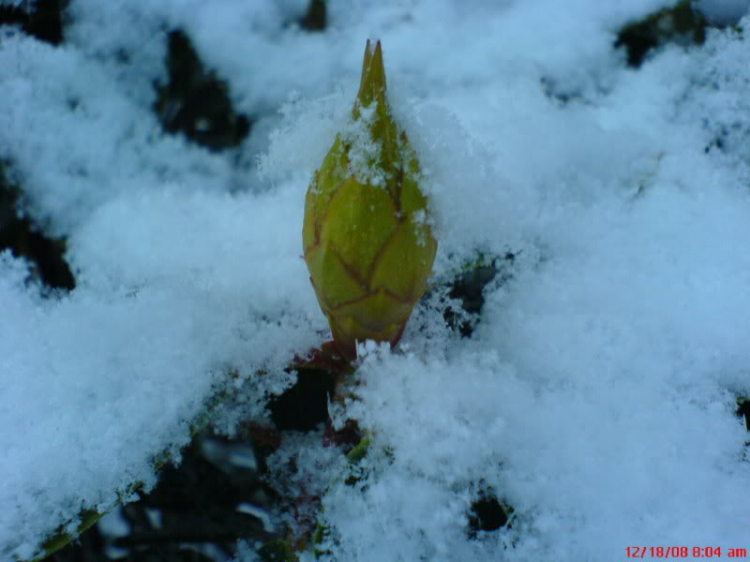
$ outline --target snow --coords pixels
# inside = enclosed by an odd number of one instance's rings
[[[366,37],[382,39],[392,110],[419,156],[439,243],[434,279],[443,283],[479,252],[517,255],[509,281],[489,285],[482,317],[472,338],[462,339],[446,327],[435,297],[419,306],[398,351],[367,344],[350,388],[358,397],[334,408],[337,419],[356,418],[373,441],[355,487],[342,478],[345,463],[314,436],[293,436],[270,462],[283,482],[285,459],[296,457],[300,470],[286,485],[307,478],[323,493],[321,519],[331,531],[324,558],[351,561],[624,560],[626,546],[747,546],[749,469],[745,427],[735,415],[736,397],[750,395],[750,252],[750,175],[749,38],[733,29],[710,30],[702,47],[664,46],[634,70],[612,45],[619,26],[669,5],[665,0],[595,1],[330,0],[328,30],[308,33],[293,23],[307,8],[301,0],[211,3],[71,0],[64,45],[54,48],[8,28],[0,28],[0,155],[24,191],[26,210],[50,235],[65,236],[78,287],[68,294],[49,294],[27,278],[24,260],[0,253],[0,452],[0,559],[29,558],[60,525],[74,526],[82,509],[108,510],[131,497],[134,484],[154,486],[158,461],[175,458],[201,423],[229,432],[239,419],[266,419],[265,402],[294,381],[283,369],[293,358],[329,338],[301,257],[302,206],[309,179],[349,118]],[[237,149],[215,153],[161,132],[152,108],[155,80],[165,76],[166,29],[184,28],[207,66],[227,81],[235,109],[257,119],[250,137]],[[514,509],[510,528],[467,536],[468,510],[482,490],[491,490]],[[747,2],[705,0],[700,4],[714,21],[735,21],[748,10]],[[237,560],[256,560],[252,547],[242,543]]]
[[[696,4],[710,21],[722,25],[730,25],[740,19],[743,15],[747,14],[750,3],[748,0],[704,0]]]

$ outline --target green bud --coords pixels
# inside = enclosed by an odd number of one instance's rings
[[[373,48],[368,40],[365,52],[360,88],[352,112],[352,123],[339,133],[307,191],[303,232],[304,255],[321,309],[328,318],[337,347],[348,357],[356,357],[356,342],[369,339],[397,344],[414,306],[422,295],[431,272],[437,248],[432,232],[427,201],[419,186],[420,166],[406,135],[394,122],[386,96],[386,82],[380,41]]]

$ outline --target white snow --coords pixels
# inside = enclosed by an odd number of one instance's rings
[[[330,529],[327,558],[350,562],[388,561],[625,560],[627,546],[748,547],[750,471],[746,429],[735,413],[735,397],[750,395],[750,101],[750,18],[740,21],[746,32],[711,29],[702,47],[664,46],[633,70],[612,43],[620,26],[671,4],[667,1],[329,0],[330,27],[323,33],[305,32],[293,22],[307,9],[303,0],[118,2],[71,0],[64,46],[55,48],[8,28],[0,29],[0,155],[23,190],[29,214],[51,235],[65,236],[78,287],[69,294],[49,295],[27,279],[27,264],[4,251],[0,257],[0,559],[28,559],[60,525],[74,526],[82,509],[105,510],[130,497],[134,483],[155,484],[155,463],[177,452],[215,409],[219,428],[230,432],[237,419],[264,419],[266,400],[293,381],[283,369],[292,358],[329,338],[301,257],[301,226],[306,186],[350,114],[366,38],[382,40],[392,110],[420,158],[440,246],[434,276],[441,283],[479,252],[517,254],[510,281],[489,285],[482,317],[472,338],[462,339],[446,328],[435,298],[419,306],[397,352],[370,345],[351,385],[358,396],[336,414],[357,419],[373,440],[359,484],[346,485],[341,460],[314,437],[294,437],[272,462],[282,482],[284,461],[296,449],[301,472],[323,492],[321,519]],[[226,81],[236,109],[258,120],[250,138],[239,148],[216,154],[162,132],[152,110],[155,80],[165,76],[166,29],[185,29],[205,64]],[[468,510],[482,490],[490,490],[514,508],[511,528],[467,536]],[[748,2],[702,1],[711,20],[733,22],[748,11]],[[256,560],[252,547],[242,543],[237,560]]]

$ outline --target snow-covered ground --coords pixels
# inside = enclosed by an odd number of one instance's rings
[[[477,253],[517,255],[509,282],[489,285],[481,322],[466,340],[446,327],[440,307],[420,304],[397,352],[370,346],[356,375],[358,397],[335,415],[357,419],[372,438],[367,477],[353,487],[332,476],[322,501],[330,554],[336,561],[624,561],[627,546],[750,548],[750,461],[744,424],[735,414],[737,397],[750,395],[750,18],[740,22],[746,31],[710,29],[703,46],[665,45],[634,70],[613,43],[620,27],[672,3],[665,0],[462,0],[329,0],[327,30],[307,32],[293,24],[307,9],[306,0],[136,1],[71,0],[64,44],[55,48],[7,27],[0,29],[0,156],[24,191],[27,211],[51,235],[65,237],[77,287],[51,298],[27,278],[27,265],[5,252],[0,262],[0,559],[28,558],[61,523],[75,528],[81,510],[106,511],[131,495],[133,483],[154,484],[154,462],[184,445],[216,393],[235,396],[220,422],[264,417],[266,400],[293,382],[283,369],[294,357],[330,338],[300,256],[304,192],[353,103],[366,38],[382,39],[392,108],[420,156],[440,244],[434,277],[446,280]],[[178,28],[188,33],[206,66],[227,82],[235,109],[257,120],[248,139],[238,148],[214,153],[162,131],[152,108],[157,95],[152,83],[165,77],[166,31]],[[484,489],[514,507],[511,527],[471,536],[466,531],[469,507]],[[702,5],[713,20],[735,22],[749,9],[747,1],[705,0]],[[331,455],[310,443],[300,462],[312,471]]]

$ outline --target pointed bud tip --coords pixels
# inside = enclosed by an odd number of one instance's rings
[[[382,52],[381,41],[377,40],[373,50],[372,43],[368,38],[366,45],[363,63],[360,87],[357,99],[363,106],[367,106],[376,98],[377,94],[386,90],[386,80]]]

